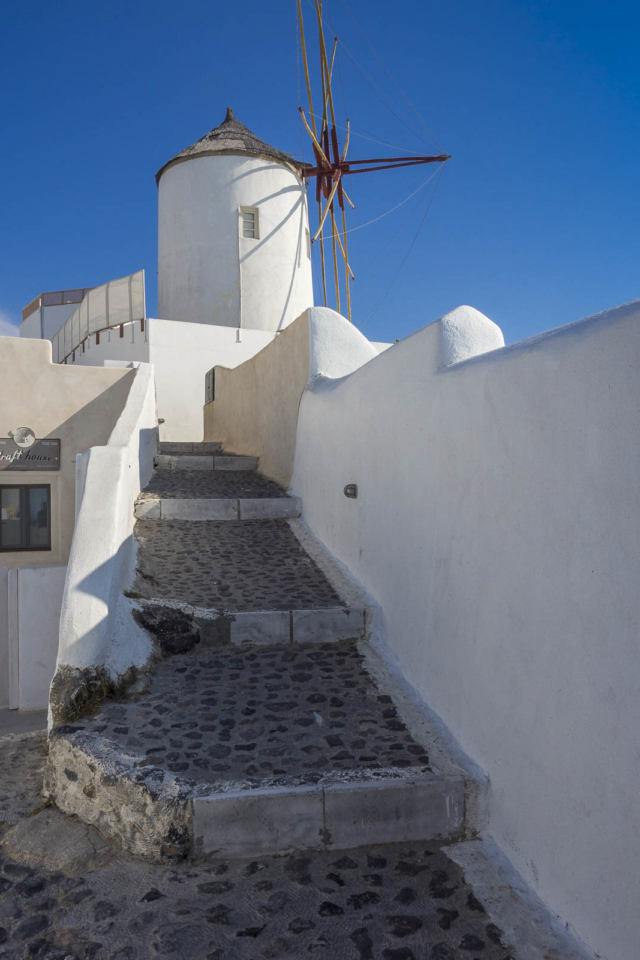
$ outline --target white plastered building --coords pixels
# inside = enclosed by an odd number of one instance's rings
[[[163,166],[156,176],[159,190],[159,277],[158,312],[163,318],[228,327],[253,329],[274,333],[288,325],[313,302],[306,190],[301,165],[256,137],[235,118],[230,107],[223,123]]]
[[[215,365],[234,367],[253,356],[313,303],[308,212],[302,164],[258,138],[236,119],[229,107],[224,122],[168,161],[157,174],[159,227],[158,302],[159,320],[132,313],[125,323],[93,318],[83,326],[83,310],[78,308],[79,318],[62,315],[58,327],[69,324],[71,337],[58,359],[70,364],[100,366],[106,363],[140,361],[154,364],[161,440],[200,440],[203,436],[201,415],[205,374]],[[58,330],[49,324],[46,331],[30,319],[21,325],[20,336],[54,338]],[[95,302],[99,289],[89,294]]]

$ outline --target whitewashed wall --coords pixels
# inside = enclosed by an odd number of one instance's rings
[[[138,322],[125,325],[123,338],[116,329],[100,335],[100,343],[96,345],[94,336],[85,351],[77,351],[75,365],[102,365],[107,361],[140,361],[153,363],[157,395],[158,415],[165,422],[159,426],[161,440],[184,441],[200,441],[203,435],[202,408],[204,401],[205,374],[216,364],[232,368],[248,359],[273,340],[275,333],[259,330],[242,330],[239,335],[237,330],[226,327],[150,318],[145,321],[145,329],[142,333]]]
[[[41,313],[39,309],[26,318],[26,320],[22,321],[19,327],[19,336],[23,338],[36,339],[42,339],[41,322]]]
[[[274,338],[274,332],[258,330],[242,330],[239,339],[236,329],[193,323],[182,323],[159,319],[153,321],[150,330],[151,353],[149,358],[154,366],[158,401],[158,416],[166,421],[159,426],[161,440],[188,441],[200,441],[203,437],[202,406],[204,402],[205,375],[216,363],[232,368],[253,356]]]
[[[158,270],[158,312],[171,320],[275,331],[289,324],[313,303],[312,274],[305,233],[308,228],[306,188],[293,169],[281,163],[245,156],[198,156],[165,169],[159,181]],[[259,209],[259,239],[247,239],[240,236],[239,209],[242,205]]]
[[[10,694],[9,671],[9,621],[8,598],[8,584],[9,570],[0,563],[0,709],[8,707]]]
[[[155,392],[152,367],[140,363],[129,392],[127,402],[106,446],[92,448],[83,455],[77,476],[82,477],[83,487],[69,560],[60,618],[60,639],[56,668],[67,666],[79,668],[102,666],[115,678],[132,666],[145,664],[152,645],[147,634],[136,625],[131,614],[132,604],[122,593],[132,580],[135,562],[135,544],[133,534],[135,498],[151,477],[157,442]]]
[[[490,831],[537,893],[592,949],[610,960],[631,960],[638,951],[640,889],[640,553],[637,542],[640,525],[640,300],[524,342],[472,358],[502,343],[500,331],[479,313],[464,307],[409,337],[342,380],[316,379],[302,397],[292,491],[303,498],[304,516],[312,529],[382,605],[385,638],[407,677],[447,724],[469,755],[486,768],[491,782]],[[358,500],[345,499],[343,486],[358,483]]]
[[[86,339],[84,352],[80,346],[76,351],[75,361],[71,355],[67,361],[67,366],[102,366],[105,360],[113,360],[127,362],[149,362],[148,320],[143,331],[140,321],[134,321],[123,326],[123,336],[120,337],[119,328],[103,331],[99,335],[99,343],[96,342],[96,335],[92,334]]]
[[[44,710],[48,705],[50,683],[54,673],[57,655],[60,612],[66,569],[66,565],[62,564],[7,568],[0,564],[0,708],[7,707],[23,711]]]
[[[76,310],[78,305],[77,303],[41,307],[20,323],[19,334],[22,338],[50,339]]]
[[[290,483],[294,464],[297,424],[301,397],[309,382],[320,376],[340,377],[352,372],[377,355],[377,351],[355,327],[334,311],[323,307],[313,307],[306,311],[250,360],[232,369],[217,365],[215,369],[215,400],[204,405],[204,440],[222,442],[226,450],[260,457],[260,471],[286,488]]]

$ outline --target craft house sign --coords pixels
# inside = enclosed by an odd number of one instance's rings
[[[60,467],[60,439],[37,440],[33,431],[28,428],[21,427],[10,431],[10,438],[0,438],[0,471],[58,471]]]

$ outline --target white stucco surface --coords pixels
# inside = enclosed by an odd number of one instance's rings
[[[0,552],[0,563],[8,567],[21,567],[34,565],[65,563],[68,557],[74,527],[76,456],[93,445],[106,442],[124,406],[133,372],[125,369],[79,369],[52,363],[51,344],[48,340],[0,337],[0,411],[3,420],[2,435],[7,436],[8,430],[20,425],[32,427],[38,438],[57,438],[61,444],[60,470],[56,471],[22,471],[0,472],[0,483],[48,484],[51,489],[51,550]]]
[[[41,326],[41,312],[40,309],[34,312],[27,317],[26,320],[22,321],[19,327],[19,336],[24,338],[35,339],[39,339],[42,337]]]
[[[49,689],[55,668],[58,649],[59,619],[66,571],[66,565],[24,567],[12,571],[18,578],[17,648],[19,652],[18,675],[19,690],[18,699],[19,709],[23,711],[46,709],[48,705]]]
[[[273,340],[275,334],[268,331],[256,330],[238,330],[226,327],[150,318],[145,321],[145,330],[141,331],[139,322],[125,325],[123,338],[116,329],[100,335],[100,343],[96,345],[94,336],[84,352],[77,350],[75,364],[68,362],[73,366],[102,365],[107,361],[142,361],[153,365],[156,385],[158,416],[165,421],[159,427],[161,440],[182,441],[200,441],[203,435],[202,406],[204,402],[205,374],[216,364],[231,368],[247,360]]]
[[[69,303],[50,306],[44,306],[35,311],[20,324],[19,335],[24,338],[49,339],[54,336],[60,328],[78,307],[78,303]]]
[[[629,960],[637,954],[640,892],[639,756],[640,704],[640,555],[638,550],[640,451],[640,300],[504,349],[499,329],[479,313],[465,307],[417,332],[340,381],[318,377],[301,400],[292,491],[302,497],[306,522],[381,605],[384,635],[404,674],[445,721],[468,754],[488,771],[491,787],[489,831],[536,892],[592,949],[610,960]],[[345,483],[358,483],[357,500],[342,495]]]
[[[94,443],[106,442],[125,404],[132,376],[131,370],[75,369],[51,363],[51,343],[45,339],[0,338],[0,408],[4,425],[1,432],[4,437],[12,427],[23,425],[31,427],[39,438],[59,438],[61,447],[60,469],[56,471],[0,471],[0,484],[47,484],[50,488],[51,520],[51,550],[6,551],[0,552],[0,704],[27,710],[45,708],[57,647],[57,627],[60,611],[61,581],[74,534],[76,459]]]
[[[233,370],[216,364],[215,373],[215,400],[204,406],[204,441],[221,441],[230,452],[258,456],[261,472],[287,487],[291,479],[295,455],[297,422],[301,396],[309,383],[319,377],[343,377],[377,356],[377,351],[355,326],[347,323],[334,311],[320,306],[308,310],[251,359]]]
[[[0,563],[0,709],[9,707],[9,638],[8,629],[9,621],[8,598],[8,585],[9,569]]]
[[[151,360],[154,367],[158,402],[158,416],[166,421],[160,425],[160,439],[171,441],[200,441],[203,437],[202,405],[205,399],[205,375],[216,363],[232,368],[248,359],[273,340],[274,332],[249,329],[240,331],[240,341],[234,328],[193,323],[178,323],[168,320],[154,320],[150,326]]]
[[[75,361],[71,355],[67,362],[67,366],[102,366],[105,360],[131,361],[147,363],[149,359],[148,321],[144,322],[146,329],[143,330],[140,321],[134,321],[123,325],[123,334],[121,338],[119,328],[103,331],[99,335],[99,344],[96,340],[96,335],[92,334],[87,337],[84,352],[81,345],[75,352]]]
[[[172,320],[275,331],[289,324],[313,303],[311,261],[307,253],[308,220],[305,185],[291,168],[280,163],[246,156],[199,156],[171,167],[162,174],[159,185],[159,274],[158,313]],[[255,239],[242,238],[240,228],[240,206],[258,209],[259,237]]]
[[[328,377],[335,379],[347,376],[378,355],[378,351],[354,325],[346,322],[341,315],[330,309],[323,307],[314,307],[307,312],[309,327],[309,383],[319,377]]]
[[[84,479],[83,488],[69,561],[60,617],[60,638],[57,667],[65,665],[80,668],[103,665],[114,678],[133,665],[141,665],[147,661],[151,646],[148,636],[131,617],[132,602],[122,594],[132,578],[135,561],[135,546],[133,534],[135,499],[153,472],[153,459],[157,446],[157,433],[153,371],[149,364],[140,364],[135,371],[127,402],[106,446],[91,448],[83,457],[86,461],[79,473]]]

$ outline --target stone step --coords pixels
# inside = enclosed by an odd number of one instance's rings
[[[301,516],[301,499],[297,497],[280,497],[272,498],[260,497],[251,499],[207,498],[191,498],[187,499],[171,498],[148,498],[137,500],[133,513],[138,520],[159,520],[168,519],[190,521],[271,519],[296,518]]]
[[[334,643],[344,640],[366,639],[366,615],[364,609],[344,606],[269,610],[243,610],[197,606],[180,600],[150,597],[138,599],[143,611],[140,621],[152,631],[170,631],[176,615],[197,624],[202,634],[215,636],[217,642],[227,642],[234,646],[255,645],[319,643]],[[145,612],[150,612],[150,618],[145,621]]]
[[[173,455],[159,454],[153,459],[156,469],[164,470],[241,471],[252,471],[257,470],[258,458],[249,456],[223,455],[211,455],[199,454],[195,455],[183,454]]]
[[[319,849],[283,856],[240,858],[209,857],[201,862],[148,864],[117,850],[94,829],[52,807],[42,808],[42,777],[46,753],[43,737],[0,737],[0,764],[5,822],[2,843],[5,896],[1,905],[9,943],[31,937],[24,927],[26,903],[28,924],[42,928],[48,918],[47,940],[31,938],[30,956],[49,948],[49,941],[63,944],[61,951],[48,952],[48,957],[87,957],[100,942],[104,957],[146,956],[149,951],[135,951],[142,937],[159,957],[282,957],[391,958],[503,960],[507,957],[593,960],[593,955],[567,931],[567,925],[548,912],[492,840],[364,845],[352,850]],[[113,774],[98,788],[98,795],[111,789]],[[20,947],[3,951],[6,958],[20,954]],[[45,884],[47,897],[32,894]],[[246,947],[257,939],[257,950]]]
[[[171,519],[161,521],[136,520],[134,531],[137,543],[137,573],[132,592],[145,599],[165,600],[211,611],[259,614],[265,611],[319,610],[346,606],[343,598],[300,543],[290,525],[298,522],[284,519],[268,519],[195,522]]]
[[[214,853],[219,857],[254,857],[306,849],[337,850],[403,841],[449,840],[463,837],[471,820],[475,785],[461,768],[441,762],[437,743],[430,744],[424,726],[412,733],[399,712],[402,708],[385,689],[378,672],[370,673],[364,649],[352,640],[336,644],[279,644],[247,649],[201,641],[187,651],[160,661],[146,691],[134,701],[104,702],[99,712],[57,729],[51,737],[45,790],[62,810],[94,825],[129,852],[157,861]]]
[[[158,453],[169,455],[187,455],[191,454],[198,455],[204,455],[217,453],[222,450],[222,442],[185,442],[161,441],[158,445]]]
[[[140,500],[153,498],[158,499],[194,499],[251,500],[261,498],[267,499],[286,498],[286,492],[279,484],[255,471],[224,471],[208,470],[159,470],[155,471],[145,489],[139,496]]]
[[[193,798],[193,836],[196,849],[203,854],[215,853],[224,857],[254,857],[327,847],[336,850],[356,848],[374,843],[392,843],[409,841],[450,840],[460,836],[464,822],[464,781],[428,775],[419,776],[403,773],[394,778],[381,776],[360,781],[328,782],[323,785],[282,787],[231,791]]]

